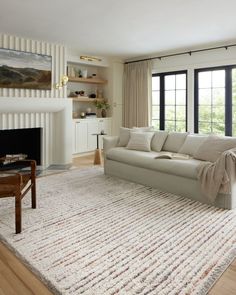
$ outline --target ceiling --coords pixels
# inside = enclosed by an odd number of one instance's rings
[[[126,59],[139,56],[178,50],[198,48],[202,46],[229,43],[236,40],[236,0],[98,0],[69,0],[65,1],[59,0],[0,0],[0,26],[1,32],[33,39],[65,44],[69,47],[78,49],[81,53],[104,56],[114,56]]]

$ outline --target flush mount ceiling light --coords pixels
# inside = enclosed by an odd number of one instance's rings
[[[64,75],[63,75],[60,80],[60,82],[55,84],[55,88],[57,89],[61,89],[62,87],[67,85],[69,78],[68,80],[68,76]]]
[[[97,61],[101,62],[103,60],[101,59],[96,57],[90,56],[80,56],[81,61],[82,60],[93,61]]]

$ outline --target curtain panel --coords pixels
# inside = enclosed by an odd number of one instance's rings
[[[144,61],[135,63],[125,64],[124,73],[124,101],[123,126],[130,128],[135,126],[137,127],[148,126],[149,122],[149,109],[151,89],[152,65],[152,61]]]

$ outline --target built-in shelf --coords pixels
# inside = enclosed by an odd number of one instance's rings
[[[91,98],[84,96],[82,97],[68,97],[70,98],[74,101],[81,102],[91,102],[100,101],[104,101],[104,98]]]
[[[98,78],[87,78],[71,77],[67,77],[69,78],[69,82],[76,82],[83,83],[98,84],[106,84],[107,82],[107,80],[103,80]]]

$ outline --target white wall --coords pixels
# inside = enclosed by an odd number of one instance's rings
[[[0,48],[10,49],[23,51],[52,56],[52,89],[50,90],[42,90],[20,89],[16,89],[0,88],[0,97],[22,97],[55,98],[62,98],[66,97],[66,89],[56,90],[53,86],[55,83],[59,82],[61,76],[66,74],[66,50],[65,46],[57,44],[48,43],[46,42],[27,39],[22,38],[5,34],[0,34]]]
[[[162,60],[157,59],[153,61],[153,73],[169,72],[173,71],[184,70],[188,70],[188,131],[193,132],[194,130],[194,70],[200,68],[212,67],[216,66],[227,65],[236,65],[236,47],[225,49],[220,49],[211,51],[207,51],[199,53],[193,53],[191,56],[186,54],[186,55],[172,57],[166,58],[160,59]]]

